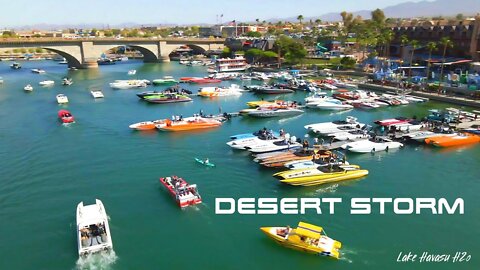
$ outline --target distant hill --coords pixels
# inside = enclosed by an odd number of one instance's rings
[[[407,2],[383,8],[386,17],[399,18],[427,17],[440,16],[454,16],[460,13],[467,15],[474,15],[480,12],[480,0],[437,0],[435,1]],[[319,18],[324,21],[341,21],[340,11],[337,12],[329,13],[317,16],[318,17],[306,17],[303,21],[314,20]],[[359,15],[365,18],[370,18],[371,10],[361,10],[352,12],[355,16]],[[289,17],[291,18],[277,19],[273,19],[269,21],[297,21],[297,17]]]

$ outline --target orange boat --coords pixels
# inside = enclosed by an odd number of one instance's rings
[[[433,137],[425,139],[425,143],[433,145],[439,147],[444,147],[459,146],[463,145],[476,143],[480,142],[480,136],[471,134],[463,133],[459,133],[458,135],[454,136],[441,136]]]
[[[164,123],[164,120],[156,120],[154,121],[148,121],[140,122],[130,125],[129,128],[142,131],[145,130],[152,130],[156,128],[156,124],[160,124]]]
[[[178,121],[173,121],[169,119],[164,120],[164,122],[159,124],[155,125],[157,129],[164,131],[184,131],[202,129],[212,128],[217,127],[223,125],[220,121],[213,119],[198,117],[189,117]]]

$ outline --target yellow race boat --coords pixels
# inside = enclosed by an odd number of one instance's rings
[[[296,186],[309,186],[325,184],[340,181],[350,180],[360,178],[364,176],[368,175],[368,170],[363,170],[357,165],[334,165],[330,166],[302,169],[283,171],[272,175],[283,183]]]
[[[340,257],[339,249],[341,248],[342,243],[328,237],[325,233],[322,227],[302,222],[299,223],[297,228],[283,227],[262,227],[260,228],[266,235],[282,245],[291,248],[324,256],[328,256],[337,259]]]

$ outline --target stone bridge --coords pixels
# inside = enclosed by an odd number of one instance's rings
[[[84,68],[98,68],[97,60],[102,54],[113,48],[121,46],[128,46],[141,52],[144,57],[144,62],[166,62],[170,61],[169,56],[172,52],[181,46],[187,45],[192,49],[200,53],[204,53],[209,50],[216,50],[224,48],[224,39],[177,38],[173,39],[155,39],[135,38],[113,39],[98,38],[82,39],[34,39],[22,40],[18,39],[4,40],[0,40],[0,49],[5,50],[11,50],[21,48],[42,48],[56,53],[67,59],[69,67]]]

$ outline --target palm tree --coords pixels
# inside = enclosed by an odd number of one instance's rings
[[[298,20],[301,25],[304,18],[303,15],[299,15],[297,16],[297,20]]]
[[[453,47],[453,42],[447,37],[443,37],[442,39],[441,37],[440,43],[443,47],[442,63],[441,68],[440,77],[439,90],[439,94],[442,87],[443,78],[444,68],[445,59],[446,53],[448,47]]]
[[[390,51],[390,46],[391,42],[394,38],[394,34],[392,30],[387,30],[383,33],[382,37],[385,43],[385,57],[389,57]]]
[[[317,24],[319,24],[323,21],[320,19],[316,19],[315,22]]]
[[[412,71],[412,67],[413,61],[414,53],[419,44],[420,43],[416,40],[411,40],[410,43],[410,45],[412,48],[410,60],[409,78],[409,83],[411,80]]]
[[[261,19],[256,18],[258,19],[255,19],[257,26],[259,24],[260,20]]]
[[[426,47],[429,51],[429,55],[428,59],[427,70],[426,74],[427,80],[428,81],[430,73],[431,61],[432,52],[437,49],[437,43],[435,42],[428,42],[426,46]]]
[[[409,40],[407,36],[406,35],[402,35],[400,38],[401,46],[401,54],[400,56],[403,61],[403,50],[405,46],[409,43]]]

